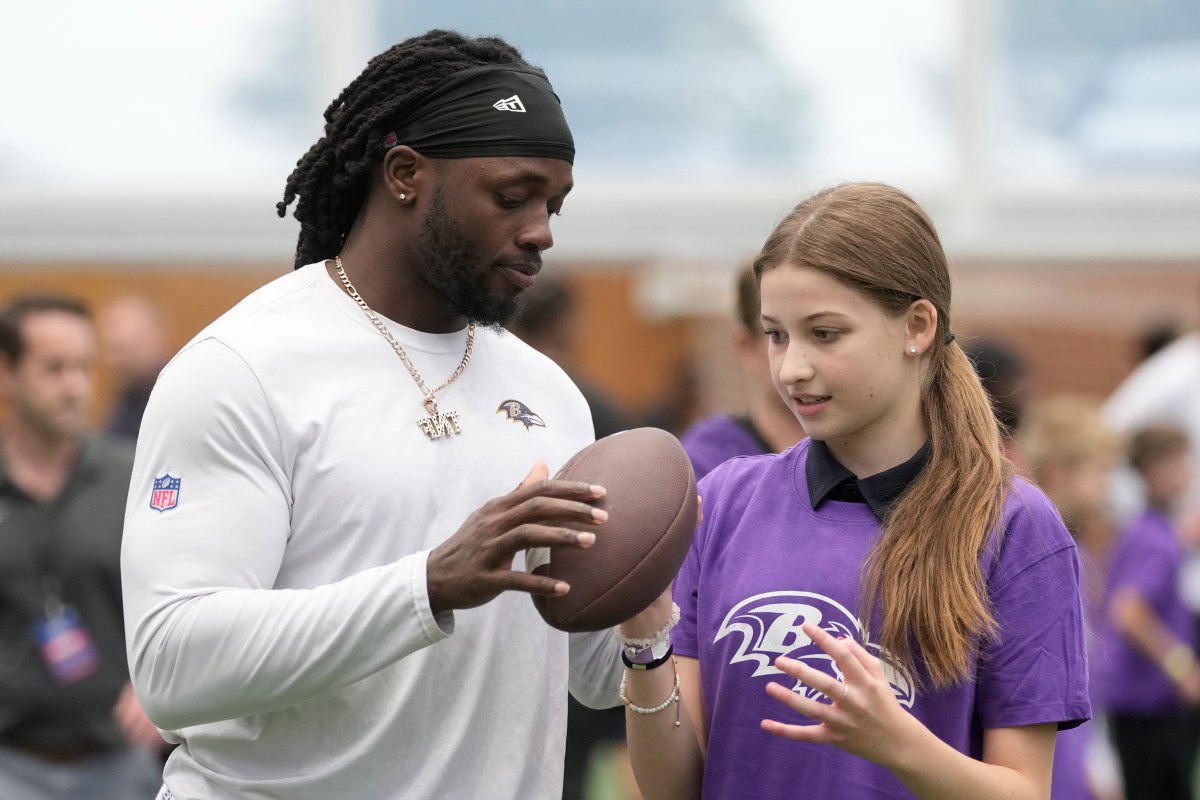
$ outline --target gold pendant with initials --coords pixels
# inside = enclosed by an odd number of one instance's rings
[[[457,412],[452,411],[443,413],[437,413],[429,417],[418,419],[417,423],[430,440],[438,439],[451,434],[457,434],[461,432]]]
[[[452,411],[443,413],[439,412],[434,396],[430,394],[424,398],[423,403],[430,416],[416,420],[418,425],[430,440],[442,438],[448,435],[461,433],[457,412]]]

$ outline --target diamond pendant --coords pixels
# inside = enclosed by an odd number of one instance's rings
[[[425,418],[418,418],[417,424],[431,441],[450,435],[461,433],[457,412],[452,412],[439,413],[434,395],[430,394],[424,398],[423,403],[430,416]]]
[[[457,412],[452,411],[444,413],[437,413],[429,417],[417,419],[417,423],[430,440],[438,439],[449,435],[461,433]]]

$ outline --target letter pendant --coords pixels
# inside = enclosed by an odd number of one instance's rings
[[[449,435],[461,433],[457,412],[452,411],[443,413],[437,413],[429,417],[418,419],[417,424],[431,441]]]

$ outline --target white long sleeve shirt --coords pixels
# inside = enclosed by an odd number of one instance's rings
[[[480,607],[434,618],[426,592],[425,560],[478,506],[515,488],[539,458],[553,471],[593,437],[588,409],[577,389],[553,363],[511,336],[480,328],[472,360],[460,378],[437,396],[442,411],[458,411],[462,433],[430,442],[415,421],[426,416],[420,392],[392,348],[318,263],[268,284],[198,335],[163,371],[143,421],[126,515],[122,568],[129,656],[134,685],[149,716],[179,746],[167,764],[164,781],[175,799],[252,798],[335,800],[438,797],[551,798],[560,794],[568,684],[578,700],[597,707],[616,705],[620,666],[616,644],[608,632],[570,636],[546,626],[525,594],[509,592]],[[428,385],[436,386],[452,373],[464,354],[465,331],[436,336],[389,324]],[[520,400],[545,423],[529,427],[499,410],[507,400]]]

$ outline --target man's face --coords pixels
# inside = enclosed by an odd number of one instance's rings
[[[96,324],[99,337],[99,355],[109,373],[122,387],[132,385],[151,385],[168,357],[168,337],[165,323],[159,311],[148,298],[131,295],[111,300],[97,315]]]
[[[513,318],[519,309],[521,292],[532,285],[542,265],[541,252],[553,245],[548,218],[558,213],[571,187],[571,165],[552,158],[476,158],[455,160],[446,166],[445,179],[435,187],[419,231],[416,253],[420,277],[462,315],[479,324],[501,327]]]
[[[26,426],[35,434],[53,440],[67,439],[82,433],[87,427],[87,411],[92,398],[96,344],[92,324],[86,318],[64,311],[31,312],[22,322],[21,331],[25,346],[22,357],[14,364],[0,358],[0,379],[13,421]]]

